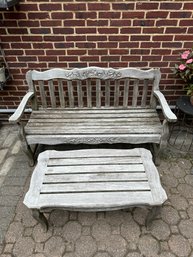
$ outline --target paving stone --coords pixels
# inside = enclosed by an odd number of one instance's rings
[[[170,228],[172,233],[174,234],[178,234],[179,232],[178,226],[174,225],[171,225]]]
[[[111,233],[115,235],[121,234],[120,233],[120,226],[111,226]]]
[[[9,243],[15,243],[18,239],[22,237],[22,234],[24,229],[21,223],[19,222],[14,222],[10,224],[9,229],[5,237],[6,242]]]
[[[5,196],[0,195],[0,202],[2,206],[12,207],[16,207],[17,204],[20,197],[21,196],[9,196],[3,197]]]
[[[19,238],[15,244],[13,250],[13,255],[17,256],[18,257],[31,257],[33,252],[35,248],[35,244],[33,240],[31,239],[33,238],[27,237],[25,238]]]
[[[7,158],[4,163],[0,171],[0,175],[3,176],[7,175],[8,173],[11,169],[14,163],[15,159],[16,158],[12,156],[8,158]]]
[[[168,187],[168,188],[175,187],[178,185],[178,181],[177,178],[176,178],[173,176],[166,176],[162,178],[162,184]]]
[[[7,186],[24,186],[26,182],[26,177],[6,177],[4,181],[4,185]]]
[[[5,253],[10,253],[11,255],[13,248],[14,245],[12,244],[6,244],[6,245],[3,251]]]
[[[127,214],[128,213],[126,213],[122,211],[110,211],[112,212],[107,212],[106,215],[106,219],[109,224],[113,226],[119,226],[124,221]]]
[[[91,228],[88,226],[83,226],[82,229],[82,235],[91,235]]]
[[[90,236],[82,236],[76,241],[75,246],[75,251],[76,255],[74,256],[79,257],[91,257],[96,253],[97,249],[97,245],[94,239]]]
[[[143,257],[140,253],[136,252],[132,252],[130,253],[129,253],[125,256],[128,257]]]
[[[161,241],[160,244],[160,248],[161,248],[160,252],[167,251],[169,251],[169,247],[167,242],[163,241],[165,242]]]
[[[1,191],[2,195],[6,196],[4,197],[12,195],[15,196],[15,195],[17,196],[21,196],[22,194],[23,187],[19,186],[3,186],[1,189]]]
[[[15,208],[11,206],[12,207],[5,206],[1,206],[0,211],[0,217],[3,218],[7,217],[8,216],[14,212]]]
[[[188,170],[191,169],[192,165],[191,161],[187,159],[184,158],[182,159],[179,158],[177,164],[178,166],[184,170],[187,170],[189,172]]]
[[[186,183],[192,186],[193,186],[193,176],[191,175],[186,175],[185,180]]]
[[[97,241],[98,241],[102,240],[101,241],[105,240],[105,238],[109,237],[109,236],[111,233],[111,227],[107,222],[106,220],[97,220],[92,227],[91,232],[93,236]]]
[[[36,253],[38,254],[34,254],[30,257],[47,257],[47,256],[41,253]]]
[[[157,220],[152,222],[151,230],[151,234],[159,240],[167,240],[169,238],[170,234],[170,230],[169,226],[163,221],[161,220]]]
[[[112,257],[108,254],[110,253],[104,252],[100,252],[96,253],[93,257]]]
[[[3,148],[7,148],[12,146],[17,139],[17,135],[13,133],[9,133],[9,134],[6,138],[3,144]]]
[[[121,226],[121,235],[129,242],[134,242],[138,241],[140,234],[140,229],[138,224],[134,221],[132,217],[131,217],[129,221],[128,219],[126,223],[125,221]]]
[[[146,257],[156,257],[158,255],[159,249],[159,245],[155,238],[154,238],[150,235],[146,235],[142,236],[139,240],[139,244],[138,242],[140,252],[142,252],[140,253]]]
[[[186,198],[193,198],[193,193],[192,186],[190,185],[184,184],[180,184],[177,188],[181,195],[185,197]]]
[[[134,220],[140,225],[144,225],[145,223],[146,218],[148,214],[148,210],[149,212],[148,208],[136,208],[134,211],[133,216]]]
[[[44,247],[45,254],[46,256],[51,257],[57,256],[58,257],[62,257],[65,251],[65,245],[62,238],[60,237],[51,237],[45,244],[45,249]]]
[[[65,224],[63,230],[63,234],[65,239],[71,241],[76,241],[81,235],[81,229],[82,229],[80,224],[76,221],[69,221],[69,222]]]
[[[173,173],[173,175],[177,178],[181,178],[185,176],[186,174],[184,170],[185,167],[183,167],[183,168],[179,166],[179,163],[181,162],[176,163],[172,164],[172,168],[171,166]],[[182,164],[181,166],[183,166]]]
[[[16,154],[20,152],[21,150],[22,145],[21,147],[21,142],[19,139],[14,145],[12,148],[11,154],[12,152],[12,154]]]
[[[189,255],[191,251],[191,248],[189,243],[187,239],[186,240],[183,236],[179,235],[173,235],[169,240],[169,244],[170,248],[174,254],[175,254],[179,257],[184,257]]]
[[[52,236],[52,232],[50,228],[46,233],[40,224],[38,224],[34,227],[32,235],[35,242],[39,243],[41,242],[45,242]]]
[[[0,164],[2,164],[8,151],[8,149],[0,149]]]
[[[193,234],[193,221],[191,220],[182,220],[181,222],[180,220],[179,226],[178,226],[181,233],[184,237],[191,239]]]
[[[66,253],[62,256],[65,257],[76,257],[78,256],[74,253]]]
[[[169,199],[173,207],[178,210],[186,210],[188,206],[188,203],[186,199],[178,194],[179,195],[174,195],[170,196],[170,198]]]
[[[79,212],[78,214],[78,218],[79,222],[83,225],[88,225],[88,226],[93,224],[96,220],[96,214],[95,212],[91,213],[93,212]]]
[[[121,257],[125,256],[127,249],[127,244],[126,240],[119,235],[110,235],[110,236],[103,241],[103,242],[105,246],[105,251],[106,251],[113,257]]]
[[[53,210],[50,215],[49,218],[49,223],[53,225],[54,226],[59,227],[64,226],[69,219],[69,213],[68,211],[60,210]]]
[[[163,252],[158,256],[161,257],[176,257],[173,253],[169,252]]]
[[[73,212],[69,212],[69,220],[76,221],[78,218],[78,212],[72,211]]]
[[[177,211],[172,207],[168,206],[164,206],[161,210],[161,216],[164,221],[168,224],[173,225],[177,224],[179,222],[180,218]]]
[[[189,205],[187,212],[189,216],[189,218],[193,220],[193,205],[191,205],[190,207]]]

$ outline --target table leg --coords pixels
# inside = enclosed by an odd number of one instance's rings
[[[146,218],[145,225],[148,230],[149,230],[150,225],[153,219],[157,216],[159,212],[161,207],[159,206],[154,206],[156,207],[152,207],[148,214]]]
[[[45,233],[48,229],[48,222],[46,218],[43,213],[42,213],[37,209],[32,209],[32,215],[34,218],[35,219],[39,222],[40,222],[40,223],[43,227],[45,231]]]

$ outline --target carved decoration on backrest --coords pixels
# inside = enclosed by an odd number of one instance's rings
[[[104,70],[95,68],[88,68],[87,70],[83,69],[82,71],[75,69],[70,71],[66,71],[65,74],[67,78],[72,80],[77,79],[83,80],[86,79],[91,78],[108,79],[119,79],[121,77],[121,73],[120,72],[113,69]]]

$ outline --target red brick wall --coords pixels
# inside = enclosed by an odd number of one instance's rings
[[[177,97],[185,92],[183,90],[184,83],[173,76],[171,70],[176,62],[180,52],[193,46],[193,5],[192,1],[113,1],[53,0],[21,0],[19,5],[9,10],[0,9],[0,32],[2,44],[11,73],[13,79],[0,93],[0,108],[16,108],[21,98],[25,93],[27,89],[25,82],[25,74],[28,69],[47,69],[55,67],[65,68],[82,67],[94,65],[102,67],[139,67],[144,68],[155,67],[159,67],[162,73],[161,88],[170,104],[174,104]]]

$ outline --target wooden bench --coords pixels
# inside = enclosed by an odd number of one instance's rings
[[[160,183],[159,174],[152,160],[152,156],[149,150],[141,148],[136,148],[131,150],[105,149],[95,149],[64,151],[57,151],[49,150],[40,154],[38,158],[38,163],[32,175],[30,186],[29,190],[25,196],[24,203],[28,208],[32,209],[33,216],[47,229],[48,223],[43,213],[47,209],[51,209],[60,208],[65,210],[86,211],[106,211],[122,209],[137,206],[155,206],[146,218],[146,224],[147,226],[156,213],[158,207],[166,201],[167,197],[165,192]]]
[[[161,75],[159,69],[142,70],[133,68],[113,69],[109,68],[90,67],[86,68],[68,70],[58,69],[54,69],[41,72],[33,70],[27,72],[26,79],[29,87],[29,91],[24,97],[15,113],[9,119],[10,122],[17,123],[21,126],[20,135],[28,156],[34,159],[34,151],[32,151],[32,145],[43,144],[51,145],[67,143],[76,144],[125,143],[136,144],[149,143],[153,144],[154,148],[158,153],[160,149],[167,145],[168,134],[168,122],[176,122],[176,117],[169,107],[163,95],[159,90],[159,84]],[[32,102],[32,113],[26,125],[23,125],[21,118],[30,99]],[[159,104],[163,113],[164,120],[161,124],[156,108]]]

